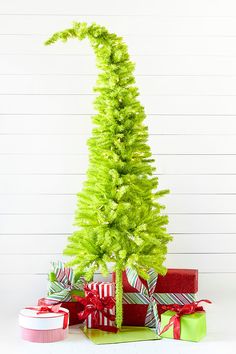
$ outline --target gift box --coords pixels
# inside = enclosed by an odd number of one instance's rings
[[[19,323],[21,334],[22,339],[33,342],[45,343],[52,342],[60,341],[65,339],[68,333],[69,315],[69,311],[63,308],[58,305],[53,305],[55,306],[47,307],[43,306],[29,307],[22,309],[19,314]]]
[[[89,329],[98,329],[113,332],[117,331],[115,324],[115,284],[106,282],[91,282],[84,287],[85,293],[85,297],[83,298],[76,296],[75,297],[76,300],[84,305],[84,310],[79,313],[78,315],[80,319],[86,320],[86,327]]]
[[[123,286],[123,325],[132,326],[147,326],[158,330],[160,319],[159,321],[160,316],[163,311],[161,305],[177,303],[181,305],[192,302],[196,300],[196,294],[198,290],[198,271],[194,269],[168,269],[167,274],[164,276],[157,275],[153,270],[149,270],[149,279],[146,281],[138,276],[134,270],[127,268],[126,272],[123,272],[122,276]],[[113,281],[115,281],[115,273],[113,273]]]
[[[206,314],[202,306],[198,306],[200,302],[204,301],[210,303],[210,300],[203,300],[190,304],[182,305],[175,304],[164,306],[164,308],[168,310],[161,314],[160,336],[166,338],[173,338],[179,340],[195,341],[199,341],[206,336]],[[170,310],[167,309],[170,308]]]
[[[111,315],[111,317],[115,316],[115,302],[114,300],[113,304],[112,308],[105,308],[105,305],[104,307],[104,311],[99,313],[99,319],[97,324],[97,319],[91,313],[86,320],[86,324],[87,328],[96,328],[100,326],[104,326],[115,327],[115,319],[111,320],[104,314]],[[102,282],[92,282],[87,285],[88,289],[85,290],[85,297],[89,292],[89,290],[95,290],[98,294],[100,299],[102,298],[104,299],[108,297],[112,297],[114,299],[115,297],[115,285],[114,283]]]
[[[83,288],[85,283],[83,279],[79,277],[78,279],[74,276],[73,269],[65,267],[63,263],[59,261],[60,262],[52,262],[52,271],[49,273],[48,292],[47,296],[38,300],[38,306],[46,306],[61,303],[63,307],[69,310],[70,316],[70,320],[69,324],[74,325],[82,322],[78,317],[78,313],[83,310],[84,306],[80,303],[74,302],[73,295],[84,296]]]
[[[75,325],[79,323],[80,323],[84,322],[78,318],[78,313],[82,311],[84,309],[84,305],[79,302],[69,301],[67,302],[61,302],[61,306],[69,311],[70,316],[69,317],[69,325]],[[56,301],[51,300],[44,298],[42,298],[38,300],[38,306],[49,306],[54,305],[59,303]]]

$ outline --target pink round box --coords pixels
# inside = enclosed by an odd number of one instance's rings
[[[21,310],[19,314],[19,323],[21,334],[22,339],[33,342],[44,343],[54,342],[64,340],[68,333],[69,315],[69,311],[57,305],[49,307],[42,306],[28,307]]]

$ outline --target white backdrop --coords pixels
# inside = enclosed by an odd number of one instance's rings
[[[236,5],[234,0],[181,0],[117,1],[43,0],[39,1],[23,0],[0,1],[0,235],[0,295],[1,303],[8,303],[11,307],[4,306],[7,311],[15,313],[20,306],[33,304],[38,297],[44,295],[46,290],[46,274],[52,260],[60,259],[67,235],[71,233],[76,202],[75,194],[81,189],[87,165],[86,139],[90,134],[93,96],[92,89],[97,75],[93,54],[87,42],[70,41],[65,45],[59,44],[46,48],[43,43],[53,32],[70,26],[72,20],[96,22],[123,36],[129,46],[131,57],[136,63],[136,75],[141,101],[145,106],[150,135],[150,142],[155,159],[161,188],[170,188],[171,194],[162,200],[167,206],[170,221],[168,230],[174,235],[174,242],[170,244],[167,265],[173,267],[198,268],[200,272],[200,294],[213,300],[215,304],[210,308],[212,328],[217,330],[225,325],[218,322],[220,303],[233,301],[236,281],[236,116]]]

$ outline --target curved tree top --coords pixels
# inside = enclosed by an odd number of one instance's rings
[[[122,39],[105,28],[96,24],[74,23],[72,28],[54,34],[45,44],[51,44],[59,40],[66,41],[70,38],[76,38],[80,40],[88,38],[96,56],[96,64],[99,70],[95,91],[97,95],[94,102],[94,106],[98,113],[93,118],[94,127],[91,137],[88,141],[89,151],[89,165],[82,191],[78,195],[78,205],[75,217],[75,223],[77,230],[69,238],[69,242],[64,253],[73,257],[69,265],[74,265],[78,273],[84,273],[88,280],[99,267],[104,274],[108,273],[107,263],[114,263],[115,269],[124,269],[129,266],[137,270],[141,276],[147,277],[147,269],[153,268],[160,273],[165,273],[163,263],[167,250],[167,243],[171,238],[166,231],[167,217],[160,212],[164,207],[158,203],[158,198],[168,191],[157,191],[158,183],[157,177],[153,175],[155,171],[151,157],[151,151],[147,142],[148,136],[148,129],[143,123],[145,116],[144,109],[137,98],[139,94],[135,85],[134,70],[134,65],[130,60],[127,46]]]

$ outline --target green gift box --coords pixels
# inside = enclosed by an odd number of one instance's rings
[[[180,321],[180,339],[190,341],[200,341],[206,334],[206,315],[205,311],[201,311],[190,314],[181,315],[179,319]],[[161,324],[160,333],[164,327],[168,325],[172,317],[176,315],[176,312],[169,310],[161,314]],[[175,323],[173,323],[167,330],[160,334],[163,338],[174,338]]]

